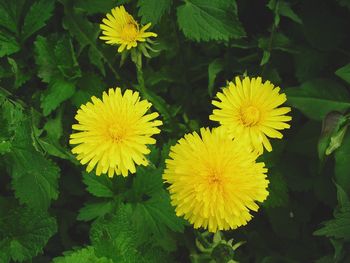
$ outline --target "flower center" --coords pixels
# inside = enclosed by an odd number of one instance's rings
[[[260,118],[260,112],[256,107],[252,106],[249,106],[242,109],[241,110],[241,119],[244,125],[247,126],[251,126],[255,125],[259,122]]]
[[[121,34],[121,38],[126,41],[130,42],[135,40],[139,32],[138,29],[137,24],[131,23],[127,23],[123,28]]]
[[[111,141],[116,142],[118,143],[125,139],[125,129],[122,128],[114,124],[112,124],[108,129],[108,136],[113,140]]]
[[[217,185],[222,183],[221,182],[222,180],[219,172],[215,170],[210,170],[212,171],[209,171],[208,177],[208,181],[210,185],[215,185],[213,184]]]

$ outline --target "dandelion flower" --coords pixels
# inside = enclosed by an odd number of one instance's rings
[[[248,140],[250,144],[257,152],[262,153],[264,148],[268,151],[273,150],[268,138],[282,138],[283,136],[279,130],[290,128],[290,124],[285,123],[291,120],[290,116],[284,115],[291,111],[290,107],[278,107],[286,101],[286,95],[280,92],[280,88],[275,86],[268,81],[263,83],[261,77],[248,79],[250,78],[246,77],[242,81],[236,76],[235,83],[229,82],[228,87],[224,88],[222,92],[218,92],[216,95],[219,101],[213,100],[212,104],[220,109],[214,110],[212,115],[209,116],[210,120],[217,121],[223,126],[227,128],[232,136],[241,140]]]
[[[151,32],[145,32],[151,26],[151,22],[147,24],[140,29],[138,24],[132,16],[125,10],[124,6],[115,7],[115,8],[111,10],[111,14],[108,13],[102,21],[103,23],[99,27],[103,30],[102,35],[104,36],[100,36],[100,39],[105,40],[107,44],[115,45],[119,45],[118,52],[122,52],[125,48],[129,50],[139,44],[136,42],[145,42],[147,38],[152,37],[156,37],[158,34]]]
[[[171,147],[169,157],[166,161],[166,168],[162,178],[171,185],[168,188],[171,198],[171,202],[175,209],[177,216],[182,216],[197,228],[202,227],[212,231],[234,229],[247,223],[252,217],[249,210],[258,211],[257,201],[262,203],[268,195],[267,189],[268,181],[265,174],[267,170],[262,162],[256,163],[257,154],[240,142],[231,138],[227,133],[226,129],[218,128],[211,130],[202,128],[199,134],[195,132],[184,136],[175,146]]]
[[[147,145],[157,142],[151,136],[160,132],[157,126],[163,125],[160,120],[154,120],[160,115],[156,112],[148,113],[147,112],[151,105],[147,100],[140,100],[139,93],[127,89],[122,95],[121,88],[111,89],[107,93],[103,92],[102,100],[93,96],[92,101],[80,107],[75,117],[79,124],[73,124],[72,129],[78,131],[70,135],[70,144],[77,145],[72,150],[82,164],[88,164],[86,169],[89,173],[96,167],[96,175],[108,173],[108,177],[113,177],[114,174],[127,176],[129,171],[134,174],[136,170],[135,164],[147,166],[148,162],[145,157],[150,151]]]

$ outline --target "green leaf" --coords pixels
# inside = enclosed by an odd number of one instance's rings
[[[79,210],[79,213],[77,219],[80,220],[85,221],[89,221],[95,219],[99,217],[103,217],[106,214],[111,212],[114,206],[113,202],[111,201],[101,201],[103,202],[87,203],[84,206],[84,207]]]
[[[19,199],[21,203],[24,203],[33,208],[45,209],[49,207],[51,200],[57,199],[58,195],[58,186],[59,168],[51,161],[43,157],[41,153],[37,151],[33,146],[33,142],[31,138],[32,131],[27,120],[23,125],[18,127],[16,133],[10,158],[9,166],[10,166],[12,178],[12,185],[15,192],[15,196]]]
[[[185,3],[177,8],[177,15],[179,27],[184,33],[187,38],[198,41],[221,40],[237,39],[245,36],[245,32],[241,24],[238,19],[236,2],[233,0],[186,0]]]
[[[343,140],[343,142],[339,149],[338,148],[335,152],[335,178],[336,182],[345,192],[350,193],[350,172],[349,168],[350,148],[350,134],[348,131]]]
[[[209,64],[208,69],[208,91],[210,96],[214,95],[213,94],[214,84],[217,74],[221,72],[223,69],[224,68],[223,61],[222,59],[215,59]]]
[[[293,10],[288,2],[277,0],[270,0],[268,4],[267,5],[269,9],[273,11],[277,14],[288,18],[297,23],[302,24],[302,20],[301,19]]]
[[[320,229],[314,232],[314,235],[320,236],[324,236],[343,239],[348,240],[350,239],[350,204],[347,204],[349,205],[343,207],[338,211],[335,212],[334,219],[327,221],[323,223],[324,226]]]
[[[106,13],[111,11],[111,9],[119,5],[125,4],[129,0],[103,0],[105,1],[97,0],[75,0],[74,3],[74,9],[81,10],[86,13],[90,15],[96,14],[99,13],[106,14]]]
[[[287,95],[287,103],[301,111],[304,114],[311,119],[316,120],[322,120],[326,115],[328,113],[332,111],[338,111],[342,112],[350,108],[350,98],[349,94],[345,88],[339,84],[330,80],[326,79],[316,79],[304,83],[298,88],[289,88],[284,91]]]
[[[2,32],[0,32],[0,58],[4,56],[7,56],[15,53],[19,51],[20,49],[20,47],[16,40],[13,36],[5,34]]]
[[[24,20],[24,23],[22,29],[22,33],[21,37],[23,41],[24,40],[31,36],[34,33],[40,29],[45,26],[46,22],[52,15],[52,14],[54,7],[54,1],[52,0],[40,0],[31,5],[31,6]]]
[[[64,257],[57,257],[53,259],[53,263],[112,263],[114,262],[110,259],[105,258],[107,257],[98,257],[95,255],[95,251],[94,247],[90,246],[88,246],[88,247],[73,251],[64,252]]]
[[[2,217],[0,221],[0,258],[12,258],[12,260],[21,262],[29,260],[33,257],[40,253],[50,238],[57,230],[56,220],[45,212],[36,210],[35,211],[25,207],[21,207],[12,209],[6,213],[6,216]]]
[[[336,75],[345,81],[350,84],[350,63],[338,69],[335,73]]]
[[[283,206],[287,205],[287,204],[289,200],[288,189],[287,184],[283,176],[280,172],[269,172],[269,179],[270,183],[268,187],[269,196],[268,197],[266,201],[262,204],[266,207],[271,207],[271,208]]]
[[[322,160],[324,159],[325,155],[329,155],[333,153],[336,149],[340,147],[341,145],[349,123],[348,119],[338,112],[329,112],[326,116],[322,123],[322,129],[320,138],[318,144],[318,149],[319,159]]]
[[[167,10],[169,10],[172,3],[172,0],[138,0],[138,4],[137,4],[139,8],[138,15],[142,17],[141,22],[142,24],[146,24],[150,22],[155,25],[161,18]]]
[[[4,27],[5,28],[11,32],[15,34],[18,34],[18,25],[20,17],[20,14],[24,4],[25,0],[11,1],[7,1],[3,0],[1,1],[0,2],[0,26]]]
[[[38,75],[44,82],[48,83],[52,80],[54,76],[58,74],[58,70],[55,62],[54,45],[53,41],[47,38],[40,36],[38,36],[35,41],[34,43],[35,49],[35,56],[36,64],[37,64],[39,68]]]
[[[43,110],[43,114],[46,116],[48,115],[57,108],[60,104],[68,99],[74,94],[75,90],[75,85],[72,83],[62,79],[56,79],[49,83],[49,88],[42,94],[41,99],[41,103],[40,105]]]
[[[83,49],[88,46],[89,50],[89,57],[92,63],[93,63],[98,67],[102,74],[104,74],[104,68],[100,66],[106,64],[114,75],[115,79],[120,79],[119,74],[115,71],[114,67],[107,56],[103,53],[97,44],[97,39],[100,32],[98,26],[91,23],[84,17],[82,15],[75,13],[71,5],[72,2],[65,0],[61,0],[65,7],[65,15],[63,21],[64,28],[68,30],[72,36],[74,36],[80,44],[82,50]]]
[[[114,215],[108,218],[101,218],[96,220],[92,225],[90,232],[90,238],[93,246],[95,247],[97,256],[105,256],[112,259],[115,262],[139,262],[142,260],[136,248],[136,234],[130,222],[131,211],[131,207],[127,205],[120,205],[120,206]]]
[[[43,81],[49,83],[49,87],[41,96],[41,107],[45,116],[49,115],[54,110],[63,102],[71,97],[75,91],[75,79],[80,77],[81,75],[80,69],[76,59],[73,47],[71,41],[66,37],[62,37],[57,41],[53,35],[51,38],[46,38],[38,36],[35,42],[36,62],[39,67],[39,77],[41,77]]]
[[[83,173],[83,181],[87,187],[87,190],[93,195],[97,197],[113,197],[114,195],[113,188],[112,179],[105,175],[96,176],[95,174],[91,173]]]

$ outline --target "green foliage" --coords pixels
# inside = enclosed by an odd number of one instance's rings
[[[339,238],[349,240],[350,238],[350,228],[349,224],[350,220],[350,204],[348,203],[347,205],[343,207],[338,211],[334,214],[334,219],[328,221],[324,223],[324,226],[320,229],[314,232],[315,235],[323,235],[328,237]]]
[[[105,258],[107,257],[98,257],[95,255],[95,251],[94,247],[89,246],[85,248],[84,248],[74,251],[64,252],[64,257],[60,257],[54,258],[53,262],[56,263],[112,263],[114,262],[110,259]]]
[[[350,108],[350,97],[348,91],[342,86],[336,82],[331,81],[326,79],[316,79],[304,83],[298,88],[290,88],[285,91],[288,97],[288,103],[299,110],[311,119],[318,120],[322,120],[326,115],[328,113],[332,111],[339,111],[343,112]]]
[[[236,262],[350,262],[350,207],[349,203],[350,189],[350,133],[349,129],[350,89],[349,43],[348,30],[350,6],[348,0],[331,1],[301,0],[238,1],[232,0],[137,0],[18,0],[14,1],[0,0],[0,262],[53,262],[57,263],[96,262],[226,262],[230,260]],[[182,218],[176,216],[167,188],[162,178],[170,146],[185,134],[203,127],[217,126],[207,118],[214,108],[210,103],[216,93],[236,76],[260,76],[278,86],[287,97],[286,105],[291,106],[291,128],[283,131],[283,140],[271,139],[273,150],[258,157],[268,169],[269,195],[248,224],[232,231],[222,231],[213,235],[201,229],[195,229]],[[151,111],[157,111],[164,122],[148,157],[149,165],[137,167],[136,174],[111,177],[85,172],[86,166],[80,164],[72,153],[69,141],[77,109],[109,88],[116,87],[138,91],[142,98],[152,102]],[[100,39],[101,31],[99,24],[111,9],[122,4],[141,26],[152,22],[151,31],[157,33],[157,37],[121,54],[117,53],[118,45],[110,46]]]
[[[164,13],[168,11],[172,3],[172,0],[139,0],[138,2],[139,10],[138,14],[142,17],[141,21],[143,25],[144,24],[151,22],[152,24],[156,24],[161,18],[164,14]]]
[[[238,19],[236,2],[233,0],[228,1],[224,0],[214,0],[216,1],[208,0],[188,0],[177,9],[178,22],[181,29],[188,38],[196,41],[221,40],[228,40],[232,38],[237,39],[245,36],[245,32]]]
[[[57,230],[56,220],[45,212],[41,211],[35,211],[28,208],[18,207],[6,211],[6,215],[2,213],[2,218],[0,222],[0,258],[2,263],[10,262],[10,258],[15,261],[22,262],[29,260],[34,256],[41,252],[49,239]]]

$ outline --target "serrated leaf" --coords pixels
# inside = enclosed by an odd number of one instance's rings
[[[53,259],[53,263],[112,263],[114,262],[110,259],[105,258],[107,257],[97,257],[95,254],[95,250],[92,246],[88,246],[88,247],[73,251],[65,252],[64,253],[64,257],[57,257]]]
[[[95,219],[99,217],[103,217],[106,214],[112,211],[114,205],[112,201],[101,201],[103,202],[87,203],[84,206],[84,207],[79,210],[79,213],[77,219],[80,220],[85,221],[89,221]]]
[[[298,109],[308,117],[314,120],[322,120],[326,115],[328,113],[332,111],[338,111],[342,112],[350,108],[350,98],[349,94],[345,88],[336,82],[326,79],[316,79],[304,83],[298,88],[289,88],[285,90],[287,97],[287,104],[288,104]]]
[[[179,27],[184,33],[187,38],[198,41],[221,40],[237,39],[245,36],[244,30],[238,19],[236,3],[234,0],[187,0],[185,3],[177,8],[177,15]]]
[[[324,236],[343,239],[348,240],[350,239],[350,206],[349,204],[346,206],[342,207],[339,211],[335,212],[334,219],[325,222],[323,227],[314,232],[314,235],[320,236]]]
[[[83,181],[87,187],[87,190],[93,195],[97,197],[113,197],[114,195],[112,183],[112,179],[105,175],[96,176],[95,174],[91,173],[83,173]]]
[[[46,116],[48,115],[60,105],[60,104],[68,99],[74,94],[75,90],[75,85],[71,82],[69,82],[63,79],[55,79],[49,83],[49,88],[42,94],[41,99],[41,103],[40,105],[43,110],[43,114]]]
[[[214,83],[217,75],[219,73],[223,70],[223,61],[220,59],[215,59],[209,64],[208,69],[208,92],[210,96],[212,96],[214,87]]]
[[[24,203],[33,208],[44,209],[48,208],[52,200],[58,199],[58,186],[59,168],[51,161],[43,157],[41,153],[36,151],[31,140],[31,130],[28,121],[25,121],[22,126],[17,127],[16,135],[14,141],[9,164],[11,172],[13,189],[15,190],[15,196],[19,199],[21,203]]]
[[[138,4],[137,4],[139,8],[138,15],[142,17],[141,22],[142,24],[146,24],[150,22],[153,24],[155,24],[160,20],[163,15],[170,7],[172,3],[172,0],[138,0]]]
[[[23,41],[24,40],[31,36],[34,33],[40,29],[45,26],[47,20],[52,16],[52,12],[54,8],[54,1],[52,0],[39,0],[33,4],[26,15],[22,29],[22,33],[21,37]]]
[[[350,63],[338,69],[335,73],[338,77],[342,78],[343,80],[350,84]]]
[[[130,223],[131,207],[127,205],[120,205],[120,206],[114,215],[108,218],[102,218],[95,221],[92,225],[90,232],[90,238],[93,246],[95,247],[97,256],[105,256],[112,259],[116,262],[138,262],[142,260],[136,248],[136,234]]]
[[[36,210],[31,210],[28,208],[24,207],[12,209],[7,212],[6,216],[0,220],[0,253],[3,257],[12,258],[12,260],[22,262],[30,259],[40,253],[50,238],[57,230],[56,220],[45,212]]]

